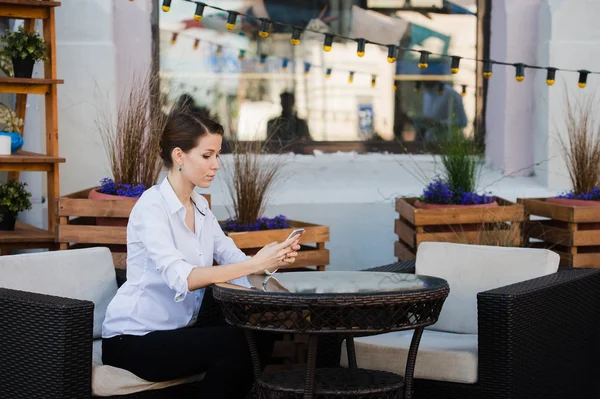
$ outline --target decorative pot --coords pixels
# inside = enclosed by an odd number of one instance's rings
[[[108,200],[115,201],[113,200],[124,201],[136,201],[139,199],[137,198],[106,194],[100,192],[95,189],[93,189],[89,192],[88,197],[89,199],[98,200]],[[101,226],[119,226],[126,227],[128,223],[128,218],[116,218],[96,217],[96,225]]]
[[[0,135],[7,136],[11,138],[11,152],[12,154],[16,153],[19,149],[21,149],[24,143],[23,137],[21,136],[19,132],[12,132],[0,131]]]
[[[35,61],[32,57],[28,57],[24,59],[20,58],[12,58],[13,69],[15,78],[32,78],[33,69],[34,67]]]
[[[481,208],[496,207],[499,205],[496,201],[486,204],[474,204],[470,205],[450,204],[438,204],[424,203],[417,199],[414,202],[413,207],[421,209],[438,209],[461,208]]]
[[[551,197],[553,198],[547,198],[545,202],[553,203],[559,205],[571,206],[594,207],[600,207],[600,201],[584,200],[577,199],[561,198]]]
[[[0,230],[3,231],[13,231],[15,228],[16,218],[17,214],[15,213],[0,213]]]

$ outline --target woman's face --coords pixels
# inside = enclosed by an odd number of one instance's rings
[[[181,167],[184,177],[196,186],[203,188],[208,188],[214,179],[219,167],[219,156],[221,152],[222,139],[222,135],[218,134],[208,134],[199,138],[198,144],[187,153],[182,153],[182,163]],[[179,168],[177,162],[173,167]]]

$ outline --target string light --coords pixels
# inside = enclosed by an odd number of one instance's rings
[[[514,65],[516,69],[516,79],[518,82],[522,82],[524,80],[525,66],[523,63],[516,63]]]
[[[547,71],[546,82],[548,86],[552,86],[555,82],[555,77],[557,68],[549,67],[548,66]]]
[[[331,78],[332,70],[332,68],[327,68],[326,73],[326,78],[329,79]]]
[[[397,91],[397,86],[395,82],[394,82],[392,86],[393,90],[396,91]]]
[[[318,32],[310,30],[311,32],[324,34],[325,38],[324,50],[327,46],[330,51],[334,39],[339,38],[347,40],[355,40],[358,44],[357,53],[360,57],[364,57],[366,44],[371,43],[378,46],[388,48],[388,55],[387,59],[389,63],[397,62],[397,50],[419,51],[420,55],[418,65],[419,69],[424,69],[428,68],[429,60],[429,56],[433,54],[437,56],[451,58],[451,65],[450,69],[453,74],[458,73],[461,56],[433,53],[426,50],[418,50],[383,44],[375,42],[370,42],[363,38],[350,38],[328,33]],[[502,62],[484,59],[473,59],[477,62],[483,62],[483,76],[488,80],[492,75],[492,70],[493,64],[507,65],[516,67],[516,80],[520,82],[524,80],[525,68],[540,69],[547,69],[547,84],[550,85],[554,84],[556,71],[579,72],[579,77],[578,86],[582,88],[586,87],[587,83],[587,78],[589,74],[600,74],[600,72],[594,72],[583,69],[578,70],[562,69],[550,67],[543,67],[521,63],[509,64]],[[235,11],[227,10],[201,2],[193,0],[184,0],[196,4],[196,10],[194,14],[194,19],[198,21],[202,20],[205,7],[212,8],[228,14],[226,26],[231,30],[235,29],[238,14],[245,17],[245,14]],[[274,22],[266,18],[257,18],[249,15],[249,18],[261,21],[259,33],[259,37],[268,37],[270,25],[275,23],[294,28],[290,42],[294,45],[300,44],[300,38],[304,30],[284,23]],[[162,5],[162,10],[166,12],[170,11],[172,0],[163,0]],[[174,33],[171,41],[174,44],[177,38],[177,33]],[[220,55],[220,49],[217,49],[217,55]]]
[[[229,11],[226,26],[228,30],[234,30],[236,26],[236,24],[238,13],[234,11]]]
[[[308,75],[310,71],[311,65],[309,62],[305,62],[304,65],[304,74],[307,75]]]
[[[376,75],[372,75],[371,82],[371,86],[374,87],[376,86],[376,81],[377,77]]]
[[[415,85],[413,89],[413,90],[415,93],[419,93],[421,90],[421,83],[422,82],[419,81],[415,82]]]
[[[357,44],[358,42],[357,49],[357,54],[359,57],[363,57],[365,54],[366,40],[362,38],[358,39],[357,40]]]
[[[242,61],[245,57],[245,50],[241,49],[240,49],[238,57],[238,60]]]
[[[483,76],[487,79],[489,79],[492,75],[492,62],[488,60],[487,59],[484,63],[483,72]]]
[[[353,83],[354,79],[354,75],[356,73],[353,71],[351,71],[349,72],[348,83]]]
[[[298,45],[300,42],[300,37],[302,32],[301,29],[297,28],[294,27],[293,29],[292,36],[290,40],[290,43],[293,45]]]
[[[282,70],[285,71],[287,70],[289,61],[287,58],[284,58],[282,61]]]
[[[397,47],[394,45],[388,45],[388,53],[387,60],[389,63],[393,63],[396,61]]]
[[[428,67],[429,55],[430,54],[432,54],[428,51],[422,50],[420,52],[420,57],[418,65],[419,70],[420,69],[425,69]]]
[[[200,41],[200,39],[195,39],[193,47],[194,50],[198,50]]]
[[[459,66],[461,57],[457,56],[452,56],[451,61],[451,66],[450,70],[452,74],[455,74],[459,72]]]
[[[462,88],[461,96],[464,97],[467,95],[467,85],[464,85],[463,83]]]
[[[578,86],[581,88],[585,88],[587,84],[587,77],[590,72],[591,71],[585,70],[578,70],[579,74]]]
[[[194,15],[194,20],[199,21],[203,19],[203,14],[206,4],[202,3],[196,3],[196,7]]]
[[[172,46],[173,45],[176,43],[179,33],[177,32],[173,32],[172,37],[170,42]]]
[[[261,38],[265,38],[269,36],[270,21],[269,20],[265,18],[261,18],[261,25],[258,33]]]
[[[332,34],[325,34],[325,36],[323,48],[324,51],[327,52],[331,51],[334,37]]]

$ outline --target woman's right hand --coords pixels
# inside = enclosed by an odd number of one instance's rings
[[[297,236],[280,243],[274,242],[266,245],[254,255],[253,259],[255,262],[257,268],[256,272],[261,272],[267,269],[272,269],[278,267],[281,262],[286,258],[291,258],[297,256],[297,253],[292,249],[299,243],[299,239]]]

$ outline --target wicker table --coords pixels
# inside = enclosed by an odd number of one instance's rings
[[[409,274],[377,272],[294,272],[278,274],[252,283],[258,288],[250,289],[229,284],[217,284],[213,291],[215,299],[221,304],[227,321],[231,324],[245,329],[254,362],[257,398],[337,398],[348,397],[375,398],[400,398],[404,391],[404,398],[411,399],[413,394],[413,375],[417,352],[424,327],[435,323],[449,291],[448,282],[439,278]],[[415,329],[409,352],[405,376],[400,376],[392,373],[357,368],[353,337],[410,329]],[[261,331],[309,334],[309,349],[306,369],[273,374],[261,374],[259,360],[252,332],[256,330]],[[349,368],[316,369],[317,342],[319,334],[336,334],[345,336],[348,350]]]

